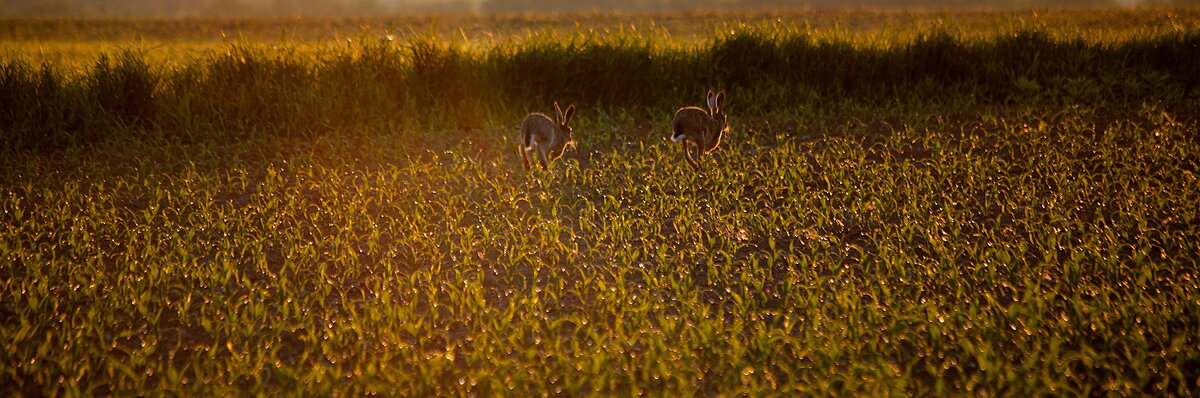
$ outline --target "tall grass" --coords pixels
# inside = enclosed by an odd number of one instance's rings
[[[626,32],[605,37],[549,34],[482,47],[427,37],[413,37],[403,40],[369,40],[342,50],[311,53],[247,43],[230,45],[226,51],[183,67],[155,70],[134,51],[100,59],[80,76],[72,79],[51,66],[37,68],[17,59],[4,60],[0,74],[0,126],[8,149],[51,148],[88,141],[133,128],[168,134],[254,130],[265,134],[303,135],[373,124],[474,129],[509,119],[554,101],[573,102],[583,108],[643,116],[695,102],[708,87],[730,91],[730,110],[746,116],[801,110],[825,111],[848,107],[1023,105],[1055,104],[1120,105],[1160,102],[1174,109],[1193,106],[1200,90],[1200,32],[1184,31],[1115,43],[1091,43],[1083,38],[1054,39],[1040,30],[1021,29],[989,39],[967,39],[941,27],[886,47],[863,46],[786,29],[744,28],[720,35],[699,46],[662,45]]]

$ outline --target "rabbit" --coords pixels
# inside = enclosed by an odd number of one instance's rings
[[[525,171],[531,168],[528,152],[535,149],[540,155],[540,162],[543,169],[547,168],[548,164],[562,156],[568,146],[574,147],[573,131],[569,124],[575,110],[575,105],[569,105],[564,113],[555,101],[556,121],[552,121],[549,117],[541,113],[530,113],[523,121],[520,128],[521,138],[519,149]]]
[[[689,141],[696,143],[701,156],[712,151],[717,148],[724,133],[728,132],[725,113],[723,112],[725,95],[724,90],[716,93],[709,89],[707,97],[708,112],[698,107],[688,107],[682,108],[677,111],[671,124],[672,133],[671,140],[675,142],[680,142],[688,164],[694,171],[700,171],[700,164],[691,156]]]

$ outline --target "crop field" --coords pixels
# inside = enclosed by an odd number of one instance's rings
[[[778,11],[770,13],[584,14],[288,20],[0,20],[0,394],[33,396],[134,395],[544,396],[913,395],[1079,396],[1100,394],[1189,396],[1200,391],[1200,15],[1196,9],[1020,12]],[[707,89],[726,90],[731,131],[694,173],[669,138],[671,117],[680,106],[702,105]],[[547,169],[522,170],[516,129],[527,112],[552,112],[554,101],[579,107],[572,122],[577,146]]]

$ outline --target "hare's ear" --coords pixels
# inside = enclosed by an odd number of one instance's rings
[[[712,90],[709,90],[707,94],[707,104],[710,111],[714,111],[717,106],[716,96],[714,94]]]
[[[557,102],[555,100],[554,105],[554,106],[556,114],[556,120],[561,123],[562,123],[563,119],[563,114]]]
[[[571,119],[575,111],[575,107],[573,104],[569,105],[564,115],[563,116],[562,123],[563,125],[567,125]]]
[[[722,91],[717,93],[715,102],[716,106],[716,111],[713,112],[716,113],[724,108],[725,93]]]

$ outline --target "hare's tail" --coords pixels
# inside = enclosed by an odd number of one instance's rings
[[[675,130],[671,136],[672,137],[670,137],[673,142],[678,142],[684,140],[688,138],[688,136],[677,130]]]
[[[531,131],[523,131],[522,146],[524,150],[532,150],[534,145],[534,139],[533,135]]]

